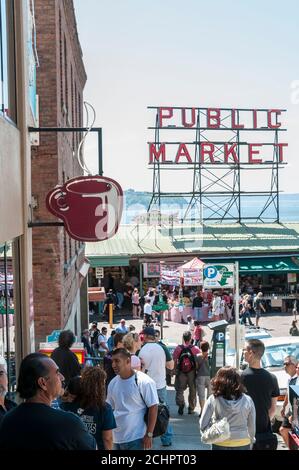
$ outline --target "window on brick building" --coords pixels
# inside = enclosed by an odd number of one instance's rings
[[[1,81],[0,88],[1,86],[0,95],[0,113],[15,122],[17,121],[16,98],[16,75],[15,52],[15,38],[14,15],[14,2],[11,0],[0,0],[0,75]]]

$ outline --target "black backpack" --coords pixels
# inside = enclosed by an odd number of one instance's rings
[[[195,359],[193,355],[190,347],[187,347],[181,346],[182,348],[178,361],[178,369],[180,372],[187,373],[193,370],[196,368]]]

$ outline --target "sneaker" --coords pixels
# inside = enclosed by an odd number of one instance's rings
[[[178,413],[179,415],[183,415],[184,411],[184,405],[180,405],[178,409]]]
[[[194,414],[195,412],[195,411],[189,408],[188,409],[188,414]]]

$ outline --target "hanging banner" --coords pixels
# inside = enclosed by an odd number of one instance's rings
[[[179,271],[169,270],[165,270],[161,269],[161,273],[160,280],[161,284],[172,286],[180,286],[180,275]]]
[[[183,272],[184,286],[195,286],[202,285],[203,281],[202,270],[198,269],[184,269]]]
[[[234,288],[234,264],[205,264],[203,271],[203,285],[205,289],[219,289]]]
[[[86,241],[93,242],[107,240],[116,234],[120,223],[123,206],[123,193],[122,189],[118,183],[110,178],[99,176],[81,176],[67,181],[64,185],[58,186],[48,193],[46,200],[46,204],[49,211],[56,216],[63,220],[66,230],[71,238],[81,241]]]

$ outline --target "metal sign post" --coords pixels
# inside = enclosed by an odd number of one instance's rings
[[[240,353],[239,355],[240,335],[239,313],[239,263],[237,260],[235,263],[235,338],[236,360],[236,368],[239,369]]]

